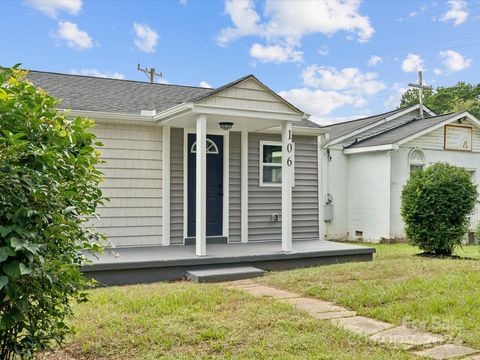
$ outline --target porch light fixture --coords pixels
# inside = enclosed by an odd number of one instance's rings
[[[221,129],[226,130],[230,130],[232,128],[233,124],[233,122],[220,122],[219,124],[221,128]]]

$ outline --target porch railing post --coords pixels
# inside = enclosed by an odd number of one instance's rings
[[[282,125],[282,168],[281,172],[282,176],[282,185],[281,189],[282,199],[282,217],[281,221],[282,225],[282,251],[287,252],[292,252],[292,189],[293,183],[294,155],[292,135],[292,122],[284,122]]]
[[[206,203],[206,143],[207,119],[205,115],[199,115],[196,120],[196,201],[196,256],[206,256],[206,210],[207,212]]]

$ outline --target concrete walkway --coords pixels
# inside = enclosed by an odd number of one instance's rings
[[[460,345],[447,343],[443,337],[439,335],[403,326],[398,326],[388,323],[361,316],[357,316],[355,312],[332,303],[316,299],[304,297],[298,294],[259,284],[251,279],[220,283],[221,285],[231,289],[239,289],[258,297],[266,297],[290,303],[295,307],[308,313],[317,319],[330,322],[355,334],[365,336],[374,341],[392,346],[406,349],[419,356],[432,359],[463,359],[480,360],[480,350],[475,349]]]

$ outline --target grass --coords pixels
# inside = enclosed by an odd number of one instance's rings
[[[295,270],[287,272],[272,273],[260,280],[270,285],[331,301],[347,306],[362,315],[397,324],[410,324],[422,329],[440,333],[456,341],[480,348],[480,260],[480,246],[465,246],[454,254],[464,258],[444,259],[419,257],[420,250],[406,244],[379,244],[373,246],[378,250],[373,262],[340,264],[330,266]]]
[[[63,351],[46,359],[62,359],[71,357],[78,359],[269,359],[411,359],[411,355],[402,350],[384,349],[362,338],[354,336],[326,322],[317,320],[285,303],[253,297],[239,290],[228,290],[216,285],[204,285],[185,283],[158,284],[104,288],[90,291],[90,303],[75,305],[77,334],[71,338]]]

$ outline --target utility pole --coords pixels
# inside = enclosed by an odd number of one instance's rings
[[[423,90],[426,89],[432,89],[432,87],[431,86],[423,85],[423,75],[421,70],[419,71],[418,72],[418,84],[410,83],[409,86],[414,88],[418,88],[419,90],[419,94],[420,114],[420,118],[422,119],[424,118],[423,103]]]
[[[155,77],[162,77],[162,73],[157,73],[155,72],[155,68],[149,68],[151,69],[146,68],[142,68],[141,69],[140,64],[137,65],[137,70],[142,72],[146,74],[149,78],[151,83],[154,83],[155,81]]]

